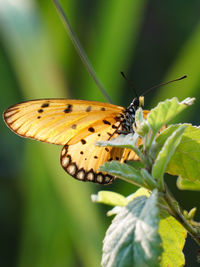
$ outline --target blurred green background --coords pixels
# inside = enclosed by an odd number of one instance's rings
[[[60,166],[59,159],[61,147],[20,138],[9,130],[1,118],[0,127],[0,227],[1,245],[0,266],[40,267],[51,266],[62,267],[67,266],[95,267],[100,265],[102,241],[106,230],[111,220],[105,214],[108,208],[91,202],[90,195],[103,189],[111,190],[127,195],[136,190],[130,185],[117,179],[113,185],[105,187],[76,181],[67,175]],[[145,97],[145,108],[149,109],[162,100],[176,96],[181,100],[187,97],[196,97],[196,103],[179,116],[178,122],[190,122],[199,126],[200,120],[199,112],[200,78],[200,0],[172,0],[165,1],[153,0],[94,0],[61,0],[62,5],[67,13],[74,30],[78,36],[99,77],[115,104],[127,106],[134,96],[127,83],[120,75],[120,71],[124,71],[133,83],[139,94],[154,85],[187,74],[187,79],[155,90]],[[21,101],[40,98],[61,97],[105,101],[80,60],[66,33],[52,1],[20,0],[0,0],[0,113],[2,114],[7,107]],[[182,207],[189,210],[194,206],[200,208],[198,192],[180,191],[176,189],[176,177],[166,176],[167,181]],[[197,266],[196,259],[197,245],[188,237],[184,250],[186,254],[186,266]]]

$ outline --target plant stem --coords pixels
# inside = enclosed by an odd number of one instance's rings
[[[108,102],[112,103],[112,101],[99,79],[98,79],[96,74],[88,58],[77,37],[73,31],[73,30],[67,17],[58,0],[53,0],[54,3],[56,8],[62,19],[65,27],[77,52],[86,68],[100,90]]]
[[[165,187],[165,192],[163,197],[168,206],[172,216],[176,218],[187,231],[199,246],[200,246],[200,236],[198,232],[187,220],[183,215],[175,203],[177,203],[176,201],[171,194],[167,188],[166,184]]]

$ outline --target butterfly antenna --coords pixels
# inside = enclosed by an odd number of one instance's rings
[[[142,94],[144,96],[145,95],[156,88],[160,87],[164,85],[166,85],[173,82],[179,81],[183,79],[187,78],[187,75],[185,75],[181,77],[173,80],[171,80],[167,82],[162,83],[154,86],[147,90]]]
[[[128,83],[130,87],[133,91],[137,98],[138,98],[137,92],[136,91],[133,86],[132,82],[128,79],[124,73],[125,72],[120,71],[122,72],[120,72],[122,76]]]
[[[58,0],[53,0],[55,6],[63,21],[65,27],[74,46],[81,59],[87,70],[92,77],[94,81],[99,88],[102,93],[108,102],[112,103],[112,101],[105,89],[97,77],[97,76],[87,56],[78,39],[78,38],[73,31],[66,14],[65,13]]]

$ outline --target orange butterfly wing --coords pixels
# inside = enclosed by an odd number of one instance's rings
[[[103,162],[114,160],[120,160],[123,153],[123,149],[119,148],[114,148],[110,147],[108,148],[95,146],[96,141],[104,141],[117,136],[119,134],[114,134],[115,130],[119,126],[119,122],[116,122],[113,117],[106,117],[106,124],[97,122],[93,124],[93,126],[89,128],[84,130],[79,136],[79,133],[75,136],[71,138],[63,148],[61,155],[61,164],[64,169],[72,176],[77,179],[85,181],[90,181],[98,183],[106,184],[112,182],[114,178],[113,176],[106,174],[108,173],[99,172],[99,167],[105,163]],[[92,130],[92,133],[88,134],[89,130]],[[109,121],[110,125],[107,124]]]
[[[116,160],[122,161],[129,160],[139,160],[136,154],[132,151],[128,149],[98,147],[94,145],[98,141],[104,141],[118,136],[116,129],[120,129],[120,121],[125,111],[125,108],[107,103],[103,103],[91,101],[58,99],[43,99],[24,102],[11,107],[4,112],[4,119],[9,128],[19,135],[41,141],[55,144],[64,145],[61,154],[61,164],[65,171],[75,178],[84,181],[90,181],[103,184],[111,183],[115,177],[98,171],[99,166],[103,165],[105,161]],[[144,117],[147,117],[148,111],[143,111]]]
[[[66,144],[69,139],[77,133],[93,124],[97,121],[102,122],[105,118],[110,116],[114,118],[124,112],[124,108],[116,105],[91,101],[59,99],[44,99],[42,100],[33,100],[14,105],[6,110],[3,115],[6,123],[9,128],[20,136],[30,138],[49,143],[62,145]]]

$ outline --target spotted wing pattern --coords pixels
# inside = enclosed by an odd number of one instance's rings
[[[114,121],[111,117],[106,120],[111,124],[109,125],[100,123],[102,124],[95,123],[92,128],[92,134],[88,134],[88,130],[87,130],[81,134],[81,140],[79,134],[68,141],[66,145],[63,148],[61,154],[61,164],[65,171],[77,179],[84,181],[90,181],[98,183],[105,184],[111,183],[114,179],[114,176],[109,175],[105,173],[99,171],[99,167],[105,163],[103,162],[114,160],[120,160],[123,153],[123,149],[119,148],[105,147],[99,147],[94,145],[98,141],[103,141],[108,140],[112,134],[112,138],[116,137],[118,134],[114,132],[119,125],[119,122]]]
[[[44,99],[42,100],[34,100],[25,102],[12,106],[4,112],[4,119],[9,128],[22,137],[26,137],[49,143],[64,145],[61,154],[61,164],[65,171],[78,180],[87,181],[103,184],[108,184],[112,182],[115,177],[104,172],[99,172],[99,167],[107,161],[116,160],[123,162],[127,160],[139,160],[136,154],[132,151],[128,149],[100,147],[95,146],[95,142],[108,140],[115,137],[119,134],[117,131],[122,129],[122,121],[124,118],[125,108],[110,104],[91,101],[59,99]],[[144,111],[145,117],[148,111]]]
[[[7,109],[4,113],[4,119],[8,127],[20,136],[34,139],[45,142],[62,145],[65,145],[71,137],[85,129],[90,127],[94,123],[98,121],[101,125],[106,117],[112,116],[114,118],[123,112],[125,108],[115,105],[91,101],[59,99],[44,99],[42,100],[36,100],[24,102],[13,106]]]

